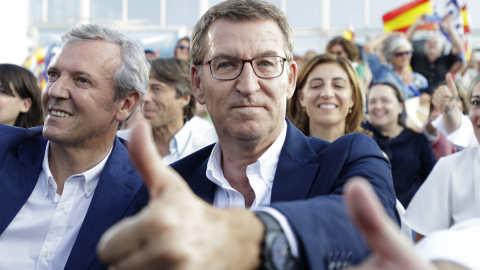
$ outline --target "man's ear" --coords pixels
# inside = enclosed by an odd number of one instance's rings
[[[139,103],[141,99],[141,97],[140,93],[136,91],[132,91],[123,99],[120,102],[120,108],[117,113],[116,116],[116,120],[120,123],[126,120],[133,112]]]
[[[191,97],[192,99],[191,95],[184,95],[186,96],[182,96],[178,98],[181,106],[183,107],[187,106],[190,103]]]
[[[287,100],[291,98],[292,97],[295,90],[297,78],[297,74],[298,68],[297,63],[293,60],[289,61],[287,61],[286,64],[289,64],[284,68],[288,69],[288,86],[286,94],[287,94]]]
[[[193,94],[198,102],[202,105],[206,103],[205,99],[205,95],[203,90],[201,78],[201,73],[198,67],[194,65],[192,65],[191,70],[191,82],[192,90]],[[203,68],[202,72],[206,72]]]

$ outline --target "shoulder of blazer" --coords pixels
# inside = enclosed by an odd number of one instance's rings
[[[193,177],[196,174],[199,167],[203,167],[202,164],[206,166],[206,162],[207,163],[215,143],[214,143],[199,150],[175,162],[170,165],[175,170],[185,179]],[[202,175],[206,174],[204,171]]]
[[[2,139],[2,143],[0,143],[0,162],[2,162],[5,155],[9,152],[18,158],[19,146],[27,142],[40,143],[43,148],[46,143],[46,139],[42,136],[42,127],[36,127],[28,129],[0,124],[0,135]]]

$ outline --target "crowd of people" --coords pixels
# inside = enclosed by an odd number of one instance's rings
[[[463,49],[450,14],[439,23],[451,44],[434,35],[425,41],[421,52],[414,51],[414,33],[427,23],[422,14],[405,33],[391,32],[374,37],[361,46],[342,37],[332,38],[321,55],[311,51],[300,61],[294,61],[292,32],[285,14],[271,3],[255,0],[231,0],[214,5],[199,19],[191,37],[179,38],[171,58],[157,56],[124,34],[107,26],[93,23],[75,25],[62,36],[63,44],[48,66],[48,82],[42,91],[35,76],[28,69],[12,64],[0,64],[0,181],[4,181],[0,202],[0,269],[106,269],[109,265],[117,269],[341,269],[383,269],[387,266],[398,269],[471,269],[480,267],[480,261],[471,251],[454,253],[432,247],[442,245],[469,250],[467,240],[480,238],[479,206],[480,190],[474,181],[480,174],[480,75],[470,76],[470,84],[465,91],[465,70],[455,68]],[[406,110],[415,101],[429,111],[419,127],[417,110]]]

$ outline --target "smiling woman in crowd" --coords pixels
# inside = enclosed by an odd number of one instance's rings
[[[288,108],[288,115],[291,120],[305,135],[318,137],[331,142],[346,134],[356,132],[364,132],[361,124],[363,117],[363,105],[361,88],[359,78],[350,61],[343,57],[330,54],[322,54],[314,57],[308,60],[302,67],[299,72],[295,91]]]
[[[388,82],[378,82],[371,85],[367,98],[368,122],[364,122],[364,127],[373,132],[373,138],[377,143],[382,151],[388,156],[392,166],[392,174],[394,186],[398,199],[406,208],[415,193],[425,180],[432,169],[436,162],[436,158],[430,145],[424,135],[407,128],[401,118],[401,115],[404,108],[404,100],[401,92],[396,86]]]

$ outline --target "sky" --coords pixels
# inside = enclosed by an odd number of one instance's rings
[[[27,16],[27,0],[22,0],[8,1],[0,0],[0,63],[11,63],[21,65],[27,56]]]

